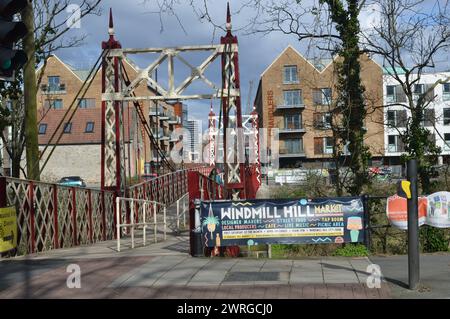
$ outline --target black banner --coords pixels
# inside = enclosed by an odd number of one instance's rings
[[[201,202],[201,214],[202,236],[206,247],[242,245],[252,245],[273,243],[287,244],[302,243],[307,244],[357,242],[362,242],[364,237],[364,211],[362,197],[347,197],[343,198],[308,199],[292,200],[261,200],[235,201]]]

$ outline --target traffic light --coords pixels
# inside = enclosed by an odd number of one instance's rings
[[[15,71],[21,68],[28,61],[26,53],[22,50],[15,50],[15,43],[26,35],[28,31],[24,23],[19,21],[13,21],[14,15],[18,13],[27,6],[29,0],[0,0],[0,81],[13,81],[14,77]]]

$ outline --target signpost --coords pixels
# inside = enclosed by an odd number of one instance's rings
[[[409,288],[412,290],[416,289],[418,284],[420,275],[419,260],[419,226],[418,203],[417,174],[417,159],[410,159],[407,164],[407,178],[410,183],[410,198],[407,199],[408,223],[408,266]]]

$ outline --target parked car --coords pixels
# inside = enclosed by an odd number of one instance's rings
[[[77,187],[86,187],[86,184],[82,178],[78,176],[67,176],[69,177],[64,177],[60,179],[59,184],[64,186]]]
[[[142,180],[144,181],[148,181],[153,179],[159,176],[158,175],[157,173],[149,173],[151,174],[146,174],[142,175]]]

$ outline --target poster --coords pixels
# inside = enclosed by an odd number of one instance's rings
[[[17,224],[16,211],[15,207],[7,207],[5,208],[0,208],[0,252],[6,252],[13,249],[17,247]]]
[[[362,242],[364,237],[363,221],[364,211],[361,197],[349,197],[347,198],[309,199],[291,200],[261,200],[205,202],[201,202],[201,220],[204,245],[208,247],[242,245],[252,245],[273,243],[290,244],[300,243],[309,244],[329,243]]]
[[[425,224],[427,225],[439,228],[446,228],[450,227],[450,192],[439,192],[428,196],[419,197],[419,227]],[[386,210],[387,216],[391,224],[396,227],[403,230],[407,230],[407,199],[395,195],[387,198],[387,208]]]
[[[426,224],[434,227],[441,228],[450,228],[450,192],[438,192],[428,196],[428,202],[427,217]]]

